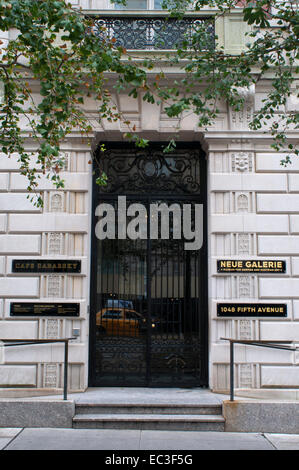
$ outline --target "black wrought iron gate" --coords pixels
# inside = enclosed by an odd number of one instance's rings
[[[207,288],[205,194],[205,160],[202,151],[189,145],[179,145],[174,153],[164,154],[159,143],[144,150],[137,150],[132,146],[106,144],[107,150],[101,158],[102,167],[108,176],[108,184],[104,187],[94,187],[94,197],[93,212],[105,216],[111,211],[110,223],[114,223],[115,233],[104,239],[99,238],[96,225],[99,219],[95,217],[93,228],[92,255],[90,356],[90,386],[145,386],[180,387],[206,386],[208,381],[207,362]],[[186,249],[186,238],[175,233],[174,216],[181,217],[181,228],[183,224],[184,207],[189,206],[193,212],[196,205],[204,204],[203,233],[203,243],[200,249]],[[169,238],[163,238],[161,217],[154,237],[151,227],[152,220],[151,205],[161,206],[169,208]],[[129,228],[130,222],[139,233],[140,238],[133,239]],[[142,206],[137,226],[133,216],[135,209]],[[106,211],[96,209],[102,204],[106,204]],[[143,233],[140,226],[144,218]]]

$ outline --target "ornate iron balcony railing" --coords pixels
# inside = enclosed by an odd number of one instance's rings
[[[215,28],[213,18],[209,17],[186,17],[182,19],[160,17],[138,16],[124,16],[122,17],[104,17],[98,18],[95,22],[95,33],[103,39],[110,40],[114,39],[115,46],[120,46],[130,50],[174,50],[185,42],[188,46],[192,46],[192,41],[193,33],[197,31],[204,31],[202,44],[199,47],[201,50],[205,48],[204,44],[214,47]]]

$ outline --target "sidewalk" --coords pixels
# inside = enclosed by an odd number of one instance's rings
[[[38,428],[1,428],[0,433],[0,450],[93,450],[116,451],[127,451],[125,455],[128,455],[128,451],[152,451],[161,450],[165,451],[228,450],[299,450],[299,435],[248,433],[170,431],[112,430],[75,429]]]
[[[106,451],[111,455],[111,451],[126,452],[126,456],[131,451],[172,451],[176,454],[180,451],[219,450],[299,450],[299,434],[250,433],[223,432],[207,431],[175,431],[118,429],[84,429],[62,428],[18,427],[20,428],[0,428],[0,450],[97,450]],[[216,394],[206,389],[173,389],[126,388],[120,387],[108,388],[90,388],[80,393],[70,393],[67,398],[78,404],[124,404],[178,404],[220,404],[229,397],[225,395]],[[34,397],[36,400],[47,401],[63,399],[60,395]],[[24,401],[31,400],[30,396],[24,399]],[[237,398],[242,401],[242,396]],[[265,404],[268,400],[262,400]]]

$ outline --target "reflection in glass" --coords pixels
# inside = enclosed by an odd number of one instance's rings
[[[163,0],[154,0],[154,9],[162,10],[162,4]]]
[[[146,10],[147,8],[147,0],[127,0],[126,3],[126,5],[115,5],[116,9],[133,10]]]
[[[97,311],[96,315],[97,343],[97,376],[101,385],[139,385],[152,384],[165,385],[175,383],[189,385],[198,383],[200,353],[199,348],[199,252],[184,251],[184,240],[173,239],[170,233],[170,239],[134,240],[127,239],[97,240],[98,259],[97,280]],[[171,201],[160,199],[155,201],[170,205]]]

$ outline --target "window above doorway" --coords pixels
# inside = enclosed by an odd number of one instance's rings
[[[127,0],[126,5],[124,6],[116,4],[114,4],[114,9],[119,10],[162,10],[162,0]]]

